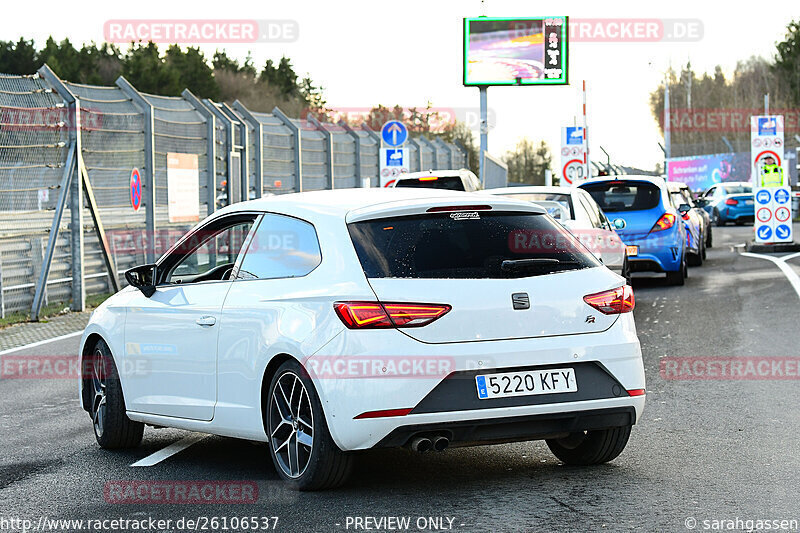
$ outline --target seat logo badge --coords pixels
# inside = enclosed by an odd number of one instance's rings
[[[595,323],[595,316],[591,315],[587,315],[585,319],[585,322],[590,324]]]
[[[514,293],[511,295],[512,301],[513,309],[518,310],[530,309],[530,301],[529,297],[527,293]]]

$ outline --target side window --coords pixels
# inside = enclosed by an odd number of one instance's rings
[[[316,231],[310,223],[288,216],[273,214],[265,214],[256,230],[247,250],[236,278],[237,280],[287,278],[305,276],[316,268],[321,262],[321,253]]]
[[[703,196],[705,199],[709,199],[713,198],[714,195],[716,190],[716,187],[713,187],[709,189],[703,194]]]
[[[229,279],[232,270],[245,240],[252,227],[253,221],[244,221],[240,219],[230,224],[215,228],[201,228],[188,238],[181,247],[188,252],[171,270],[165,281],[169,283],[190,283],[194,282]]]

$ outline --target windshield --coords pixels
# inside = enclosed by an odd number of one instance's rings
[[[752,185],[727,185],[722,187],[724,194],[728,195],[733,194],[737,194],[752,193]]]
[[[501,194],[500,196],[512,198],[518,200],[533,202],[556,202],[564,207],[564,208],[569,214],[570,219],[575,219],[571,195],[566,193],[548,193],[544,192],[530,193],[512,193]]]
[[[550,218],[534,213],[523,213],[464,211],[377,219],[349,224],[348,229],[365,273],[369,278],[517,278],[599,266],[599,261],[568,232]],[[552,261],[529,261],[538,259]]]
[[[625,181],[609,181],[589,184],[582,186],[592,197],[601,209],[606,213],[615,212],[635,211],[652,209],[659,205],[661,196],[661,189],[654,184],[647,182]]]

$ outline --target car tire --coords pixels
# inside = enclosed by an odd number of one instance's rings
[[[704,238],[700,240],[701,248],[701,254],[700,256],[702,261],[705,261],[707,258],[707,240],[708,239]]]
[[[124,398],[117,368],[107,343],[101,339],[95,344],[90,360],[91,377],[87,380],[92,392],[91,415],[96,439],[101,448],[108,449],[116,449],[133,448],[139,446],[143,438],[144,424],[130,420],[127,416]]]
[[[705,246],[704,239],[701,238],[698,245],[699,247],[698,253],[692,253],[688,254],[688,265],[694,267],[698,266],[702,266],[705,258]]]
[[[722,227],[726,225],[726,224],[722,219],[718,210],[715,208],[712,215],[712,219],[714,223],[717,227]]]
[[[706,248],[713,248],[713,233],[711,225],[710,224],[707,228],[706,243]]]
[[[667,272],[666,274],[667,284],[674,286],[681,286],[685,284],[685,280],[688,276],[688,267],[686,259],[686,253],[684,250],[683,258],[679,270],[671,272]]]
[[[563,439],[548,439],[546,442],[551,451],[559,460],[568,465],[594,465],[608,462],[619,456],[628,442],[631,431],[631,425],[619,427],[574,433]]]
[[[269,452],[278,475],[295,490],[308,491],[331,489],[340,486],[346,482],[352,470],[353,455],[339,449],[331,437],[319,397],[307,372],[298,362],[293,359],[285,362],[279,367],[271,380],[265,402],[265,427],[268,433]],[[292,445],[295,450],[292,458]],[[290,391],[286,391],[290,387],[295,387]]]

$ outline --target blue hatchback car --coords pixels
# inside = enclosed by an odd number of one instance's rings
[[[713,223],[717,226],[723,226],[730,221],[739,225],[754,221],[754,198],[752,186],[749,182],[723,182],[712,186],[701,195],[698,200],[699,205],[710,214]]]
[[[646,176],[629,176],[595,178],[583,182],[578,185],[589,193],[606,214],[625,245],[630,272],[645,271],[666,273],[668,284],[683,285],[688,273],[688,254],[699,252],[688,248],[692,245],[682,214],[672,203],[665,180]]]

